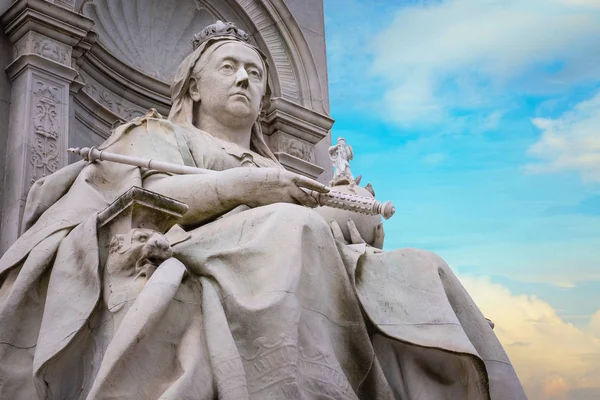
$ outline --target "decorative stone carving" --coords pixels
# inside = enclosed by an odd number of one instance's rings
[[[94,84],[89,84],[83,89],[101,104],[119,116],[124,121],[125,121],[144,115],[144,111],[139,107],[136,106],[132,103],[120,98],[98,85]]]
[[[115,332],[126,313],[160,264],[172,256],[171,245],[187,240],[189,236],[179,228],[172,229],[168,235],[164,235],[187,210],[187,205],[137,187],[133,187],[98,214],[98,219],[100,246],[100,262],[103,267],[103,299],[114,320],[112,332]]]
[[[277,339],[273,340],[263,336],[256,338],[252,344],[253,353],[241,355],[245,369],[248,373],[248,381],[251,383],[247,390],[252,394],[264,392],[269,386],[276,385],[280,386],[280,392],[285,399],[295,399],[301,397],[295,382],[288,378],[297,370],[301,376],[313,380],[313,390],[321,394],[322,398],[341,399],[352,399],[356,397],[346,378],[328,356],[311,349],[315,354],[310,354],[308,350],[296,345],[295,341],[286,335],[282,333]],[[265,376],[269,379],[260,379]]]
[[[318,73],[306,40],[283,0],[241,0],[222,2],[213,2],[205,0],[176,0],[167,7],[166,3],[154,0],[116,0],[110,3],[106,0],[78,0],[77,9],[94,20],[99,39],[78,65],[103,87],[89,87],[86,91],[89,96],[124,120],[137,116],[133,104],[140,110],[155,108],[163,115],[168,114],[171,105],[168,85],[177,65],[189,49],[187,40],[182,41],[181,37],[191,37],[194,25],[203,24],[195,30],[226,16],[233,17],[265,53],[272,68],[269,74],[274,96],[280,99],[265,120],[264,134],[269,135],[280,130],[297,139],[298,143],[287,146],[294,154],[289,153],[283,147],[273,148],[280,162],[293,171],[327,182],[332,177],[328,168],[326,172],[322,167],[327,165],[327,140],[316,144],[325,138],[333,121],[326,116]],[[298,109],[290,113],[285,101],[298,105]],[[274,137],[266,141],[271,145],[281,140]],[[319,116],[311,115],[299,108],[307,108]],[[127,100],[129,104],[122,102],[118,98]],[[153,18],[159,14],[164,18]],[[311,143],[307,149],[305,142]]]
[[[383,248],[384,240],[384,234],[381,216],[367,215],[363,214],[359,215],[347,211],[322,208],[316,211],[332,225],[334,234],[339,240],[350,243],[363,242],[377,248]],[[345,139],[339,137],[336,145],[329,147],[329,157],[336,172],[329,184],[335,190],[347,194],[365,197],[374,197],[374,190],[370,184],[363,188],[357,185],[362,180],[360,176],[355,180],[350,168],[350,162],[353,158],[353,151],[351,146],[346,143]],[[392,214],[396,211],[390,202],[390,209]]]
[[[71,47],[65,44],[41,34],[34,31],[29,31],[14,44],[13,51],[13,58],[16,59],[20,56],[28,54],[36,54],[45,58],[67,66],[71,66]]]
[[[39,41],[34,41],[34,52],[41,56],[66,65],[70,65],[71,59],[71,51],[70,47],[61,44],[51,39],[47,38]]]
[[[38,88],[33,92],[34,100],[33,125],[35,134],[31,148],[30,155],[30,163],[32,164],[30,184],[33,184],[36,180],[56,171],[60,167],[59,156],[59,137],[60,127],[58,117],[60,107],[61,89],[49,83],[40,80],[36,80],[34,85]]]
[[[45,0],[57,5],[68,9],[73,10],[73,9],[75,5],[75,0]]]
[[[107,260],[104,267],[107,286],[104,292],[106,303],[110,312],[115,313],[121,310],[127,302],[135,299],[154,272],[162,262],[171,257],[173,252],[169,242],[162,234],[151,229],[135,228],[123,234],[116,234],[110,242]]]
[[[270,145],[274,152],[284,152],[301,159],[310,162],[314,162],[313,145],[302,139],[297,138],[281,131],[278,131],[271,136]]]
[[[332,119],[305,108],[283,98],[272,99],[272,106],[264,121],[267,128],[266,133],[269,137],[270,143],[279,161],[289,170],[306,175],[314,179],[320,177],[324,170],[315,160],[315,146],[327,136],[328,131],[333,123]]]
[[[72,68],[72,48],[86,38],[93,21],[72,11],[72,2],[35,0],[17,0],[11,4],[0,18],[6,36],[12,45],[13,60],[6,68],[6,73],[11,82],[11,92],[7,147],[2,149],[1,157],[6,159],[6,166],[12,177],[4,181],[2,219],[0,234],[0,254],[21,234],[21,221],[28,192],[33,181],[48,175],[66,164],[65,154],[69,131],[69,91],[79,86],[74,81],[78,72]]]
[[[224,22],[220,20],[217,20],[216,23],[210,25],[198,33],[194,35],[192,41],[194,50],[198,48],[206,39],[216,35],[221,36],[230,36],[238,39],[245,42],[249,42],[250,36],[246,32],[239,28],[232,22]]]
[[[83,91],[99,104],[105,107],[123,121],[125,121],[144,115],[145,111],[140,107],[129,101],[128,101],[106,89],[88,74],[83,71],[80,71],[80,75],[84,82]]]
[[[217,36],[203,42],[184,60],[173,84],[173,110],[166,120],[153,110],[115,129],[109,139],[96,150],[100,161],[105,154],[107,163],[76,163],[52,175],[33,189],[27,208],[27,230],[0,260],[2,300],[0,304],[0,364],[3,368],[0,398],[126,398],[264,399],[275,398],[393,398],[396,393],[432,398],[525,398],[511,364],[489,326],[447,265],[434,254],[411,249],[381,252],[368,247],[357,232],[350,234],[352,246],[332,236],[332,226],[310,208],[319,204],[307,189],[326,195],[339,206],[344,197],[320,183],[282,169],[265,142],[258,119],[268,89],[266,56],[248,43],[229,36]],[[101,267],[108,261],[112,273],[151,273],[155,263],[146,268],[144,258],[168,256],[169,248],[158,234],[147,234],[163,244],[157,255],[141,241],[148,230],[162,233],[176,222],[185,227],[177,235],[182,241],[170,242],[174,256],[159,264],[126,313],[119,305]],[[188,164],[211,171],[185,175],[159,167],[167,162],[186,172]],[[315,132],[298,123],[293,127],[308,142]],[[52,130],[42,111],[38,126]],[[110,162],[109,152],[131,165]],[[275,116],[293,121],[300,112],[289,107],[296,114]],[[51,97],[52,90],[39,88],[39,96]],[[31,301],[30,293],[39,293],[40,301]],[[312,123],[324,121],[309,113]],[[125,261],[116,256],[123,249]],[[140,259],[140,269],[131,268]],[[140,165],[135,158],[149,160]]]
[[[349,161],[353,159],[353,154],[352,147],[346,144],[345,138],[338,137],[336,145],[329,147],[329,156],[335,169],[333,181],[345,180],[351,183],[357,184],[354,181],[354,177],[350,169]]]

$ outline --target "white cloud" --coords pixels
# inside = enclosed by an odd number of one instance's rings
[[[584,389],[600,394],[600,336],[595,336],[590,325],[590,330],[580,329],[561,319],[550,305],[534,296],[514,295],[504,286],[490,282],[487,278],[465,276],[459,276],[462,283],[485,315],[496,323],[494,331],[505,348],[530,399],[577,399],[576,393]],[[591,322],[600,324],[600,309]]]
[[[592,317],[589,326],[590,331],[596,336],[600,339],[600,310],[598,310]]]
[[[437,3],[428,3],[401,8],[390,25],[373,40],[375,55],[373,71],[389,83],[384,97],[388,118],[405,125],[420,122],[443,122],[451,110],[469,110],[485,108],[502,101],[507,95],[505,91],[512,82],[514,91],[559,91],[571,84],[583,80],[600,78],[600,70],[596,67],[600,62],[600,11],[597,0],[449,0]]]
[[[533,118],[534,125],[542,131],[541,139],[530,148],[530,154],[541,159],[540,163],[527,165],[527,171],[532,172],[545,172],[574,171],[580,173],[585,181],[600,182],[600,91],[595,97],[577,104],[574,108],[555,119]]]

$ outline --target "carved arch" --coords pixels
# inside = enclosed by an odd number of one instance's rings
[[[278,74],[280,89],[279,96],[291,100],[312,110],[323,114],[327,114],[323,101],[323,96],[316,65],[308,44],[293,16],[283,0],[235,0],[244,10],[251,19],[260,37],[264,41],[264,45],[272,58]]]
[[[268,55],[272,69],[271,80],[275,97],[280,97],[322,114],[326,114],[317,68],[310,50],[301,30],[283,0],[176,0],[177,4],[160,0],[124,0],[108,4],[108,0],[78,0],[75,8],[95,21],[94,31],[98,34],[98,42],[92,46],[88,60],[90,65],[82,65],[82,69],[110,90],[119,96],[123,86],[130,86],[132,90],[123,93],[125,98],[143,107],[156,102],[159,109],[169,107],[169,74],[189,50],[182,42],[187,44],[195,32],[216,19],[231,20],[250,33],[256,44]],[[157,41],[154,49],[153,40]]]

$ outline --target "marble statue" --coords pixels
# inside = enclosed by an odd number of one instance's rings
[[[329,153],[330,159],[333,163],[335,170],[332,182],[345,179],[351,182],[354,181],[354,177],[350,169],[349,161],[353,159],[352,147],[346,144],[345,138],[337,138],[337,144],[329,148]]]
[[[330,223],[335,238],[352,244],[364,243],[379,249],[383,249],[384,233],[381,215],[350,214],[346,212],[330,208],[323,207],[316,210],[324,219]],[[352,146],[346,144],[346,139],[339,137],[336,145],[329,148],[330,159],[335,172],[330,183],[331,188],[337,192],[358,196],[365,198],[374,197],[375,193],[370,183],[363,187],[358,186],[363,176],[359,176],[355,179],[350,168],[350,162],[353,158]],[[396,210],[391,206],[393,213]]]
[[[488,323],[444,261],[429,252],[413,249],[383,251],[363,241],[349,210],[345,216],[352,233],[346,239],[313,208],[317,203],[304,189],[327,193],[329,187],[283,169],[264,141],[259,120],[270,101],[267,59],[234,24],[218,22],[194,37],[194,51],[182,62],[172,85],[172,110],[166,119],[153,110],[117,128],[99,149],[118,154],[213,170],[210,174],[180,175],[106,161],[74,163],[36,182],[29,194],[23,220],[26,231],[0,259],[0,398],[5,399],[404,399],[525,399],[523,390],[507,356]]]

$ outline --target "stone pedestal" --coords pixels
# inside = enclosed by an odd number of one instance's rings
[[[86,36],[93,24],[91,20],[72,11],[72,2],[64,1],[54,4],[41,0],[21,0],[12,4],[0,18],[5,31],[13,47],[12,61],[5,70],[12,84],[3,194],[3,208],[0,237],[0,255],[12,244],[21,233],[21,218],[29,189],[36,180],[66,165],[69,123],[69,91],[78,73],[72,67],[72,51]]]
[[[100,265],[104,265],[110,241],[114,235],[127,233],[130,229],[139,228],[150,229],[164,234],[188,211],[188,206],[181,202],[138,187],[133,187],[98,214],[97,222],[99,243]]]

